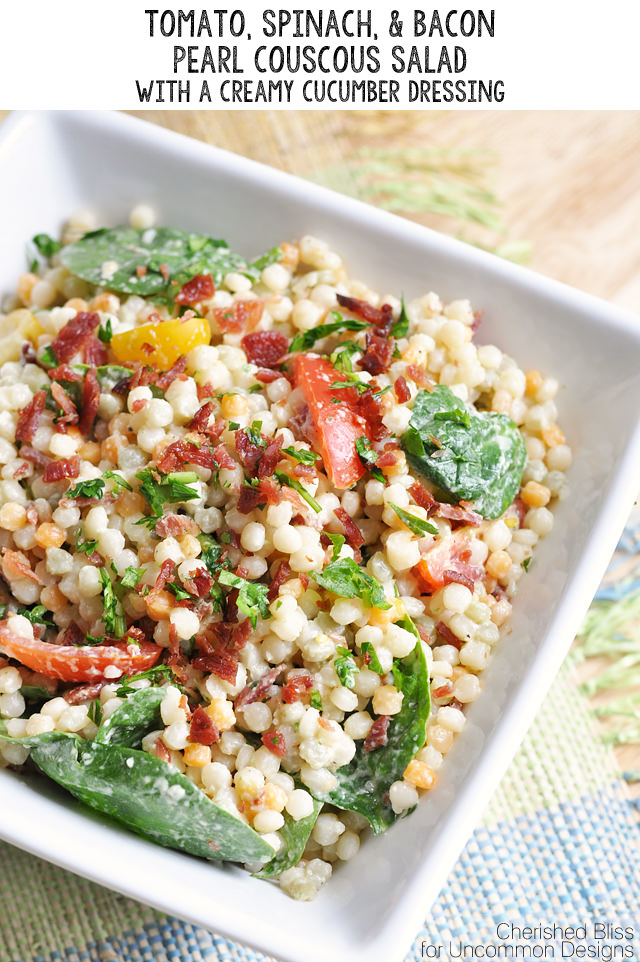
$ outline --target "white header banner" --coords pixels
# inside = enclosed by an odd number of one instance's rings
[[[294,7],[246,0],[240,5],[178,5],[167,0],[111,0],[107,5],[83,0],[9,0],[1,12],[3,51],[0,61],[0,87],[6,108],[71,109],[244,109],[637,109],[640,105],[637,38],[640,33],[640,4],[634,0],[609,0],[605,5],[576,0],[498,0],[467,7],[452,2],[425,7],[403,2],[378,2],[358,7],[352,1]]]

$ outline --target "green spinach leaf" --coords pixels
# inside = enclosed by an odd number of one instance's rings
[[[273,878],[278,876],[288,869],[296,865],[302,856],[318,816],[323,806],[322,802],[314,799],[312,814],[296,821],[284,812],[285,825],[278,831],[284,843],[280,850],[263,869],[254,875],[259,878]]]
[[[394,663],[395,680],[404,696],[401,711],[392,717],[387,732],[387,744],[368,752],[363,751],[363,743],[359,743],[354,759],[334,772],[339,782],[329,794],[316,796],[322,801],[331,803],[341,809],[360,813],[369,820],[376,835],[388,828],[397,819],[388,799],[389,788],[393,782],[402,778],[405,768],[425,742],[427,721],[430,709],[430,694],[428,669],[421,641],[419,639],[412,653]],[[415,627],[407,616],[400,624],[417,635]]]
[[[138,748],[146,734],[160,726],[160,705],[166,693],[166,689],[162,687],[151,687],[144,689],[134,690],[99,728],[95,738],[95,743],[118,745],[133,748]]]
[[[341,558],[329,563],[321,573],[310,573],[314,580],[321,586],[344,598],[361,598],[368,607],[375,607],[379,609],[387,609],[391,606],[386,599],[382,585],[377,579],[370,575],[351,558]]]
[[[414,469],[434,483],[446,498],[456,501],[472,501],[475,509],[486,518],[496,518],[502,515],[517,494],[526,462],[526,449],[524,441],[515,423],[503,414],[469,411],[447,386],[439,385],[429,392],[420,390],[414,402],[409,428],[402,438],[402,444]]]

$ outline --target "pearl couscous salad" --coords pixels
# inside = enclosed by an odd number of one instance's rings
[[[349,276],[339,254],[312,236],[283,244],[251,263],[207,236],[154,225],[152,211],[141,204],[131,213],[130,226],[96,230],[86,213],[71,218],[59,242],[44,234],[33,238],[33,261],[0,319],[0,765],[35,767],[82,800],[149,839],[205,858],[239,863],[299,899],[311,899],[338,863],[356,857],[364,831],[383,832],[430,791],[465,720],[536,544],[553,526],[552,502],[563,496],[571,452],[556,421],[556,381],[536,370],[524,371],[496,346],[474,343],[481,316],[465,299],[444,304],[434,292],[406,302],[398,292],[383,296]]]

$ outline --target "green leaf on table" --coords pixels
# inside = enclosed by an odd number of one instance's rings
[[[448,386],[438,385],[431,391],[420,391],[415,399],[408,431],[402,436],[402,443],[412,467],[435,484],[444,498],[457,502],[461,500],[473,502],[473,508],[486,518],[499,518],[516,497],[527,459],[525,443],[515,423],[505,415],[491,412],[468,410]]]

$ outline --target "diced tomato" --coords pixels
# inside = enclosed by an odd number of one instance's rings
[[[326,471],[336,488],[343,489],[355,484],[365,473],[365,469],[356,451],[355,443],[357,438],[364,436],[371,440],[368,423],[356,412],[357,396],[354,388],[331,389],[332,384],[344,381],[344,376],[336,370],[327,358],[312,354],[300,354],[294,359],[294,383],[303,392],[314,428],[316,449],[323,459]]]
[[[48,677],[67,682],[96,682],[104,679],[106,668],[118,669],[121,674],[133,674],[151,668],[157,661],[162,651],[160,647],[150,642],[144,642],[139,645],[106,645],[79,647],[51,644],[41,640],[25,638],[10,630],[10,621],[0,623],[0,651],[25,666]]]
[[[471,564],[470,559],[473,536],[468,529],[460,528],[425,553],[413,570],[421,583],[425,592],[431,594],[457,578],[451,576],[457,573],[466,581],[474,582],[484,577],[485,571],[482,565]]]

